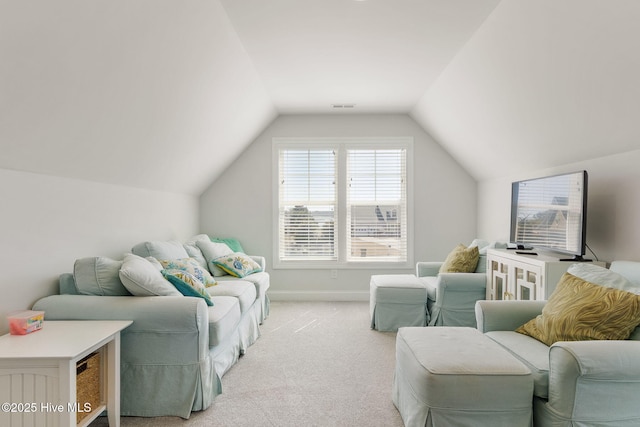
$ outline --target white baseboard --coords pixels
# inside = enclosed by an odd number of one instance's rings
[[[369,292],[365,291],[268,291],[268,296],[271,301],[369,301]]]

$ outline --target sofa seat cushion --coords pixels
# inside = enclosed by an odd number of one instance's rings
[[[218,281],[217,285],[210,287],[206,289],[210,296],[230,296],[238,299],[240,306],[241,314],[247,312],[252,306],[256,299],[256,288],[253,283],[240,280],[235,281]]]
[[[218,277],[216,277],[218,284],[228,281],[232,282],[235,281],[247,281],[253,283],[256,289],[258,296],[263,297],[266,293],[270,286],[270,275],[266,272],[262,271],[248,275],[240,279],[229,275]]]
[[[238,298],[230,296],[211,296],[214,306],[208,307],[209,325],[209,347],[217,346],[227,338],[233,334],[241,318],[241,312]]]
[[[548,398],[549,378],[549,347],[537,340],[528,336],[512,331],[492,331],[484,334],[489,337],[501,345],[528,367],[532,373],[534,382],[534,395],[546,399]]]
[[[417,278],[420,280],[427,291],[427,296],[429,300],[434,301],[436,300],[437,292],[437,286],[438,276],[425,276]]]

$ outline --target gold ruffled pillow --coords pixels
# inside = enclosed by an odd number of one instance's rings
[[[459,243],[449,254],[440,268],[439,273],[470,273],[476,270],[479,258],[479,250],[477,246],[467,247]]]
[[[531,336],[549,346],[558,341],[603,340],[623,340],[628,338],[633,331],[640,323],[640,296],[626,291],[601,286],[588,282],[566,272],[561,278],[557,286],[544,307],[541,314],[518,328],[516,332]]]

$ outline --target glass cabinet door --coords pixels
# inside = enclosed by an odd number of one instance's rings
[[[523,268],[515,267],[516,277],[516,287],[515,291],[517,300],[535,300],[539,282],[539,273]]]

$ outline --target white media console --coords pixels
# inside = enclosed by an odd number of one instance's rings
[[[575,261],[561,261],[563,257],[535,251],[536,255],[520,253],[521,251],[502,249],[490,249],[487,253],[487,278],[486,299],[491,300],[547,300],[555,288],[560,278]],[[594,264],[605,266],[605,262],[594,262]]]

